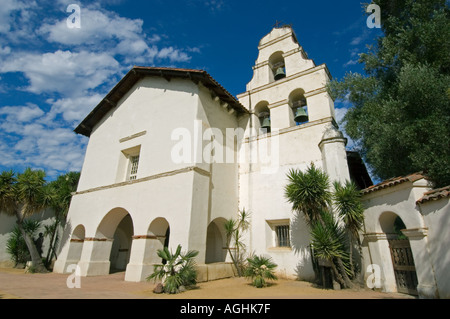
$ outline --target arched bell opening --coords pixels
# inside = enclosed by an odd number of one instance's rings
[[[270,81],[271,82],[280,80],[286,77],[286,73],[285,62],[282,51],[277,51],[270,56],[269,61],[269,66],[271,70],[270,75],[271,76]]]
[[[268,102],[264,101],[262,101],[257,104],[255,108],[255,114],[258,119],[258,125],[254,125],[257,127],[259,126],[259,132],[263,134],[265,133],[269,133],[271,130],[271,125],[270,110],[268,106]]]
[[[309,122],[308,109],[307,102],[304,96],[304,92],[305,93],[303,89],[295,89],[289,96],[289,103],[292,113],[292,120],[293,118],[292,126],[299,125]]]

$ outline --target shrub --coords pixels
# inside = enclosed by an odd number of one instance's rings
[[[162,283],[164,292],[172,294],[179,293],[181,286],[188,287],[196,284],[197,272],[195,265],[194,257],[198,255],[198,251],[189,251],[183,255],[181,252],[181,245],[178,246],[174,254],[166,247],[157,251],[158,256],[165,260],[165,264],[154,265],[154,271],[151,275],[147,277],[147,280],[155,279],[160,279]]]
[[[271,280],[278,280],[274,272],[277,265],[270,260],[272,259],[262,256],[258,256],[256,255],[247,259],[248,264],[244,272],[244,276],[252,280],[252,285],[258,288],[267,287],[266,279]]]

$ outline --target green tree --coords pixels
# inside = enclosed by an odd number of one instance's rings
[[[330,184],[328,175],[312,163],[304,172],[300,170],[290,170],[288,174],[288,183],[285,187],[285,196],[292,205],[292,210],[303,215],[311,231],[313,258],[322,258],[329,261],[333,264],[333,270],[340,284],[344,287],[350,288],[354,286],[349,277],[346,264],[345,244],[338,228],[331,228],[334,224],[334,220],[330,220],[333,195],[329,190]],[[337,268],[334,267],[336,262]]]
[[[46,269],[33,240],[25,230],[23,224],[26,218],[49,207],[54,197],[54,193],[52,189],[46,186],[45,177],[45,172],[41,170],[33,170],[28,168],[22,173],[17,175],[12,171],[3,171],[0,175],[0,212],[2,212],[16,217],[17,225],[24,239],[30,254],[34,271],[39,272],[46,272]]]
[[[240,278],[243,274],[244,268],[244,259],[245,250],[246,246],[242,239],[243,233],[248,229],[250,224],[249,221],[250,216],[248,212],[244,209],[240,211],[237,219],[230,219],[225,222],[224,227],[226,238],[226,244],[228,252],[237,271]],[[235,252],[233,254],[232,248]]]
[[[334,206],[339,216],[344,223],[347,234],[348,232],[349,244],[349,258],[351,273],[354,277],[355,271],[353,261],[353,251],[355,241],[358,247],[361,247],[359,236],[359,233],[363,227],[364,215],[363,216],[364,210],[361,200],[360,201],[361,194],[355,183],[347,180],[344,186],[337,182],[333,182],[334,188],[333,194]]]
[[[381,25],[383,34],[370,49],[359,57],[366,74],[349,73],[341,80],[334,80],[328,85],[332,98],[350,102],[352,106],[345,115],[343,123],[347,133],[357,144],[363,156],[375,175],[382,179],[423,171],[432,181],[435,187],[450,185],[450,116],[450,98],[448,93],[450,88],[450,27],[449,10],[445,0],[373,0],[381,9]]]
[[[48,187],[53,188],[55,195],[52,199],[50,205],[54,212],[55,216],[54,222],[50,225],[45,226],[45,235],[50,237],[49,246],[47,252],[45,263],[48,267],[50,265],[52,258],[56,258],[56,253],[55,251],[59,241],[58,231],[59,227],[64,227],[67,215],[72,197],[72,193],[76,191],[80,175],[80,172],[68,172],[68,173],[61,175],[55,180],[49,183]]]
[[[17,224],[13,229],[8,238],[6,244],[6,251],[10,254],[12,259],[14,262],[16,267],[20,264],[25,265],[27,261],[31,259],[27,246],[20,230]],[[33,239],[37,234],[38,230],[41,226],[41,222],[34,220],[24,220],[23,227],[26,233]]]

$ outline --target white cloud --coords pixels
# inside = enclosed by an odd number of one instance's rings
[[[0,68],[0,72],[4,73],[9,72],[22,72],[29,81],[29,85],[26,90],[37,94],[44,93],[61,93],[67,96],[71,96],[78,95],[88,89],[93,89],[106,82],[115,74],[119,71],[119,63],[107,53],[95,53],[83,51],[79,53],[59,50],[53,53],[36,54],[34,53],[24,53],[11,56]]]
[[[37,105],[30,103],[25,106],[5,106],[0,108],[0,115],[6,115],[6,120],[9,122],[29,122],[43,115],[45,113]]]
[[[69,123],[73,125],[77,125],[84,117],[88,115],[91,110],[101,101],[104,96],[100,94],[94,94],[73,98],[63,98],[55,100],[53,99],[48,99],[46,102],[51,105],[51,109],[45,117],[45,121],[53,121],[57,115],[61,114],[64,120]]]

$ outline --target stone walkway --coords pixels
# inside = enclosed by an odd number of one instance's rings
[[[349,290],[334,291],[316,288],[310,283],[298,281],[280,279],[267,288],[259,289],[252,287],[245,278],[232,278],[200,283],[197,288],[175,295],[163,294],[159,295],[152,293],[154,282],[141,282],[137,283],[124,281],[124,273],[120,272],[105,276],[87,277],[80,277],[81,288],[68,288],[67,282],[69,277],[69,283],[75,282],[67,275],[53,273],[41,274],[24,273],[24,270],[4,268],[0,270],[0,299],[135,299],[413,299],[409,295],[385,293],[368,290],[353,291]]]

